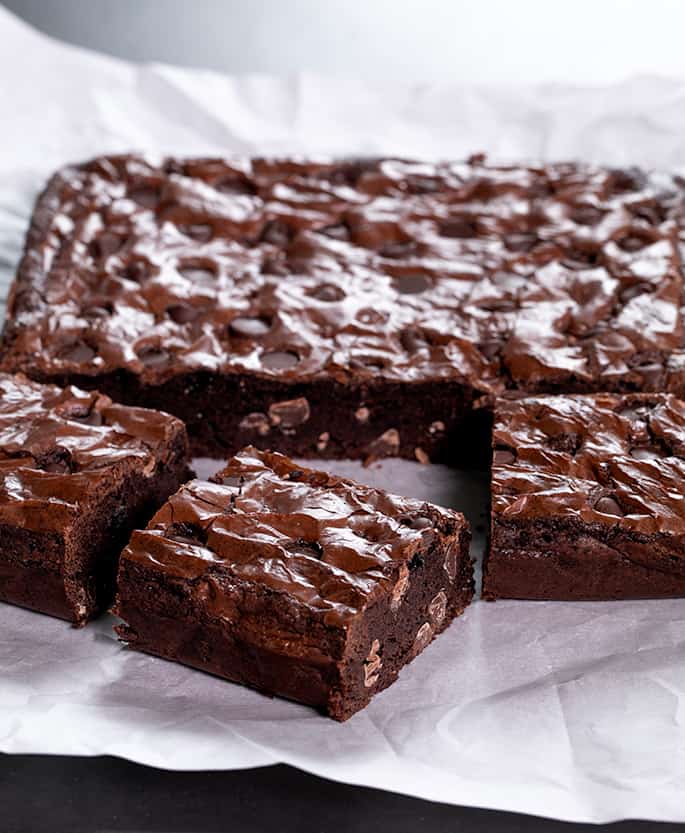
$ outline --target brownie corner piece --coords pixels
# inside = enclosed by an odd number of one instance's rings
[[[338,720],[345,720],[368,704],[373,695],[390,685],[402,669],[463,611],[473,596],[473,566],[469,555],[470,529],[462,515],[426,503],[396,496],[321,472],[301,467],[283,455],[247,448],[231,459],[225,468],[209,481],[192,480],[171,497],[145,529],[135,532],[120,561],[115,613],[124,621],[117,633],[132,648],[175,660],[264,692],[310,705]]]
[[[0,599],[82,625],[111,603],[118,556],[135,525],[142,525],[189,474],[187,463],[187,438],[183,422],[164,413],[113,404],[109,398],[98,393],[35,383],[20,375],[0,374]]]
[[[670,394],[598,394],[594,395],[542,396],[500,402],[496,405],[493,438],[491,538],[484,568],[483,597],[490,600],[505,598],[560,600],[602,600],[685,596],[685,403]]]

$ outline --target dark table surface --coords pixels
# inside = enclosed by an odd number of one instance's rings
[[[624,822],[609,826],[576,825],[521,815],[437,804],[381,791],[338,784],[283,766],[228,772],[165,772],[113,758],[90,758],[0,755],[0,833],[89,833],[154,831],[158,833],[272,833],[363,833],[389,830],[395,833],[516,833],[521,830],[536,833],[599,831],[611,829],[612,833],[634,833],[658,829],[664,833],[685,829],[684,825],[641,822]]]

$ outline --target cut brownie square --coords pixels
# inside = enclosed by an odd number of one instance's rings
[[[144,525],[160,505],[187,477],[187,437],[182,421],[155,411],[113,404],[108,397],[92,392],[35,383],[23,377],[0,374],[0,599],[68,620],[79,626],[111,603],[118,556],[134,526]]]
[[[101,158],[57,172],[38,201],[9,303],[3,342],[3,369],[24,372],[38,380],[96,388],[119,401],[173,412],[187,423],[194,453],[225,458],[249,443],[293,455],[358,458],[399,455],[424,461],[468,456],[475,444],[462,423],[474,400],[512,388],[528,394],[566,392],[685,391],[683,288],[677,233],[683,222],[683,187],[678,178],[578,164],[492,165],[479,156],[465,162],[426,163],[399,160],[191,159]]]
[[[509,598],[564,600],[685,596],[685,403],[669,394],[625,395],[599,394],[584,396],[545,396],[497,403],[493,439],[491,540],[484,570],[484,598]]]
[[[117,632],[132,648],[175,660],[271,694],[286,697],[318,708],[340,721],[366,706],[373,695],[390,685],[406,665],[469,604],[473,594],[472,563],[469,554],[470,528],[461,514],[426,503],[396,496],[321,472],[302,468],[283,455],[246,448],[209,482],[194,480],[184,486],[160,509],[145,531],[135,531],[120,561],[115,611],[125,622]]]

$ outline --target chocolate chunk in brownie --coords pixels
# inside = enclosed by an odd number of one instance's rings
[[[484,597],[565,600],[685,596],[685,403],[669,394],[598,395],[544,396],[497,403],[493,438],[491,539],[484,572]]]
[[[109,398],[94,392],[37,384],[20,375],[0,374],[0,599],[69,620],[79,626],[111,603],[118,556],[134,526],[143,525],[187,476],[187,436],[180,420],[159,412],[113,404]]]
[[[121,557],[115,611],[125,622],[117,631],[132,648],[176,660],[270,694],[286,697],[318,708],[337,720],[345,720],[396,679],[400,671],[471,602],[473,589],[469,526],[461,514],[419,501],[396,496],[321,472],[301,467],[280,454],[246,448],[209,482],[194,480],[182,487],[159,511],[144,531],[136,531]]]
[[[399,455],[413,459],[443,459],[474,446],[461,427],[474,399],[512,389],[528,392],[685,391],[685,360],[681,306],[683,290],[677,239],[683,201],[678,181],[578,164],[538,166],[488,165],[481,156],[466,162],[421,163],[388,159],[343,161],[176,159],[157,160],[108,156],[57,173],[38,202],[10,302],[4,337],[4,366],[41,380],[97,387],[119,401],[162,408],[186,420],[195,452],[223,457],[248,443],[302,456],[365,457]]]

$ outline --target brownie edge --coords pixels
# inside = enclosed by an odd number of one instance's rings
[[[189,476],[187,436],[182,422],[164,413],[113,404],[109,397],[76,389],[37,384],[22,376],[0,375],[0,600],[66,619],[79,626],[109,606],[113,595],[118,556],[134,527],[143,525],[166,499]]]
[[[547,600],[602,600],[685,596],[685,403],[669,394],[601,394],[581,396],[539,396],[516,401],[500,401],[496,407],[493,440],[491,541],[484,567],[483,597],[487,599],[512,598]]]
[[[153,518],[146,530],[136,532],[121,557],[115,613],[125,621],[116,630],[129,647],[183,663],[255,689],[310,705],[340,721],[359,711],[467,607],[473,595],[473,566],[469,555],[470,529],[462,515],[419,501],[402,498],[321,472],[302,468],[283,455],[246,448],[209,482],[196,480],[184,485]]]

